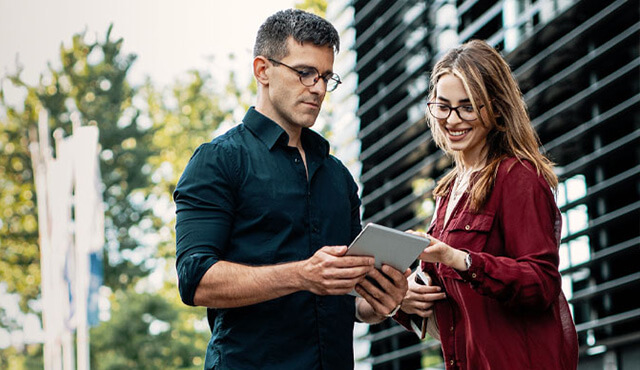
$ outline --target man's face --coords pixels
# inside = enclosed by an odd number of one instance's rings
[[[294,71],[282,65],[269,62],[271,66],[268,71],[269,75],[268,103],[268,116],[281,125],[286,129],[298,130],[304,127],[310,128],[315,122],[319,112],[326,93],[326,84],[322,78],[313,86],[304,86],[300,81],[299,75]],[[322,75],[333,72],[334,53],[332,48],[328,46],[317,46],[310,43],[301,44],[291,38],[287,41],[289,54],[278,61],[299,70],[308,67],[313,67]]]

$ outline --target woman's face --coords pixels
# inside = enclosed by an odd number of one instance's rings
[[[437,119],[439,127],[443,132],[449,147],[453,151],[459,151],[465,167],[475,167],[483,165],[487,156],[486,145],[486,140],[491,128],[483,126],[478,116],[487,113],[485,109],[479,107],[480,112],[474,111],[470,99],[465,90],[462,81],[457,77],[451,74],[444,74],[438,81],[436,87],[436,94],[434,102],[442,105],[431,107],[445,112],[450,107],[457,108],[458,113],[452,109],[447,119]],[[461,119],[459,115],[462,115],[466,120]]]

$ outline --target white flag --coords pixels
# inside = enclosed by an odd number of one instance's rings
[[[76,153],[75,159],[76,207],[76,238],[77,258],[82,258],[82,263],[78,264],[79,276],[83,276],[82,297],[86,299],[87,305],[79,315],[83,315],[84,319],[88,319],[90,324],[97,325],[98,289],[102,283],[102,249],[104,245],[104,208],[102,199],[101,180],[98,156],[98,128],[94,126],[83,126],[74,130],[74,137]]]
[[[77,232],[76,239],[79,243],[78,248],[85,248],[85,253],[101,251],[104,245],[104,209],[101,190],[101,181],[98,156],[98,128],[94,126],[83,126],[74,130],[73,136],[76,145],[75,168],[76,190],[76,228]]]
[[[52,291],[56,298],[56,304],[50,307],[52,316],[51,328],[56,337],[60,337],[68,327],[71,314],[69,300],[70,295],[69,282],[66,277],[67,271],[68,257],[73,254],[73,246],[71,214],[73,179],[72,175],[73,143],[70,139],[57,140],[56,147],[57,159],[50,158],[46,160],[48,177],[47,190],[49,197],[49,215],[51,255],[50,283]]]

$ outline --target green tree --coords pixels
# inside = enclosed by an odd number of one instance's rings
[[[10,347],[0,351],[0,368],[8,370],[40,370],[44,369],[42,346],[38,344],[31,344],[19,349]]]
[[[140,199],[135,199],[136,191],[149,185],[149,171],[145,171],[146,160],[151,154],[153,130],[138,121],[139,111],[132,103],[136,91],[126,83],[126,75],[136,56],[119,54],[123,40],[110,40],[111,26],[104,41],[85,43],[84,33],[74,35],[71,47],[60,46],[61,69],[51,67],[35,86],[30,86],[21,80],[19,72],[9,78],[16,84],[26,89],[27,93],[22,109],[9,108],[3,98],[1,103],[7,115],[0,122],[0,145],[4,153],[0,160],[2,214],[0,224],[2,247],[0,278],[8,284],[9,293],[20,293],[22,299],[21,306],[24,311],[29,311],[28,302],[39,295],[39,253],[37,245],[37,212],[32,170],[28,150],[29,131],[35,129],[40,105],[49,111],[49,129],[61,128],[66,135],[72,134],[72,122],[75,115],[84,124],[96,125],[100,128],[101,168],[105,188],[103,194],[106,207],[106,224],[107,260],[105,276],[107,285],[115,289],[126,286],[132,281],[147,274],[148,268],[127,258],[126,250],[134,250],[141,245],[130,229],[146,218],[151,218],[151,212]]]
[[[37,216],[35,210],[36,201],[33,180],[33,175],[28,147],[28,132],[26,123],[35,124],[37,118],[33,114],[33,107],[35,103],[35,95],[31,92],[25,99],[23,112],[10,107],[5,108],[6,117],[0,123],[0,183],[0,281],[4,283],[8,292],[13,293],[20,292],[20,308],[27,313],[30,309],[28,303],[39,296],[40,283],[38,239]],[[4,94],[0,90],[0,103],[4,105]],[[12,327],[4,319],[0,323],[5,327]]]
[[[204,361],[204,353],[208,340],[208,326],[203,322],[206,312],[202,309],[185,309],[181,302],[176,301],[175,286],[170,286],[160,293],[137,293],[131,289],[118,291],[112,296],[111,320],[91,330],[91,347],[92,368],[103,370],[130,369],[201,369]]]
[[[125,77],[136,56],[119,54],[123,40],[110,40],[111,27],[104,40],[86,44],[83,33],[74,35],[72,45],[60,48],[61,68],[52,68],[32,87],[20,79],[20,72],[8,77],[27,92],[23,105],[17,109],[7,104],[0,89],[0,111],[6,113],[0,119],[0,200],[2,207],[0,214],[0,281],[6,284],[8,292],[20,295],[22,311],[40,313],[35,303],[40,292],[40,281],[36,198],[28,146],[29,131],[36,127],[38,108],[43,105],[50,113],[49,125],[51,129],[60,128],[69,136],[76,116],[85,124],[95,124],[100,128],[101,164],[106,212],[105,282],[111,289],[112,317],[91,330],[92,363],[99,368],[136,368],[178,368],[201,367],[209,328],[202,329],[205,310],[187,307],[179,301],[175,279],[175,244],[173,203],[171,197],[176,181],[197,145],[212,139],[220,122],[233,123],[233,109],[247,109],[256,85],[240,91],[231,73],[228,84],[220,90],[208,74],[197,71],[189,72],[186,82],[176,82],[171,88],[158,90],[150,80],[138,89],[129,86]],[[26,368],[41,361],[41,346],[35,345],[18,350],[11,348],[0,351],[0,367]],[[148,282],[147,275],[153,269],[160,269],[166,280],[162,289],[138,289]],[[0,327],[15,330],[19,326],[0,311]],[[135,339],[134,343],[112,335],[127,330]],[[169,329],[159,332],[149,331],[153,325]]]
[[[295,8],[301,9],[315,14],[322,17],[326,17],[327,4],[327,0],[302,0],[295,3]]]
[[[33,139],[40,108],[44,107],[49,113],[49,130],[60,129],[67,135],[71,135],[74,117],[85,124],[97,125],[100,129],[101,167],[105,187],[107,256],[105,270],[106,283],[115,289],[125,287],[146,274],[148,267],[127,258],[125,251],[138,249],[140,243],[131,231],[141,220],[152,218],[151,211],[145,208],[144,203],[134,198],[135,191],[149,185],[149,175],[142,170],[150,151],[153,130],[137,123],[138,110],[131,105],[135,92],[126,82],[126,74],[135,59],[133,55],[120,55],[122,40],[110,40],[111,26],[104,41],[85,42],[84,33],[74,35],[70,47],[60,46],[61,68],[55,68],[50,65],[38,83],[32,86],[21,80],[20,70],[7,78],[27,92],[22,107],[16,108],[8,105],[3,94],[0,90],[0,109],[4,114],[0,119],[0,187],[0,280],[6,287],[6,292],[20,295],[20,307],[23,312],[40,314],[40,309],[34,304],[40,293],[40,255],[38,246],[37,203],[29,149],[29,138]],[[11,331],[17,329],[14,321],[2,320],[0,325]]]

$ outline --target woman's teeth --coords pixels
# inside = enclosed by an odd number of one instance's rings
[[[459,136],[463,135],[469,131],[468,128],[467,130],[455,131],[449,130],[449,133],[453,136]]]

